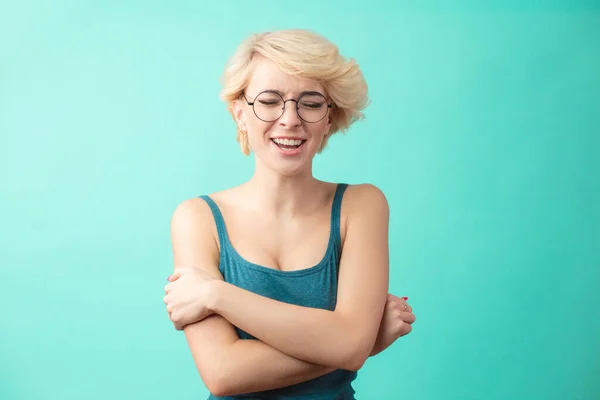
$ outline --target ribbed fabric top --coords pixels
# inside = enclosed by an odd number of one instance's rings
[[[211,208],[217,228],[220,246],[220,269],[225,281],[254,293],[280,301],[301,306],[334,310],[337,302],[338,271],[341,252],[340,219],[341,202],[348,184],[338,184],[335,193],[331,209],[330,230],[327,249],[321,261],[315,265],[306,269],[291,271],[280,271],[250,262],[239,255],[230,242],[223,217],[217,204],[207,195],[200,196]],[[355,371],[337,370],[309,381],[279,389],[257,393],[240,395],[229,397],[218,397],[211,395],[208,399],[285,400],[327,400],[340,399],[347,400],[354,399],[354,391],[351,384],[357,375]],[[241,339],[256,340],[253,336],[236,327],[237,332]]]

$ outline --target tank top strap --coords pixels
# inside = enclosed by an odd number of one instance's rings
[[[343,183],[338,183],[337,187],[335,192],[332,206],[331,219],[332,234],[336,244],[337,244],[338,248],[341,248],[341,233],[340,229],[341,217],[341,206],[343,198],[343,195],[349,184]]]
[[[215,222],[217,228],[220,250],[222,252],[226,249],[227,233],[224,219],[220,210],[218,206],[214,201],[214,200],[207,195],[198,196],[205,201],[209,206],[212,212]]]

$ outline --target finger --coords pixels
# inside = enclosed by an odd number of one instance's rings
[[[401,297],[396,296],[392,294],[388,294],[388,296],[387,300],[388,304],[391,302],[395,302],[400,308],[403,311],[412,311],[412,307],[409,306],[407,302],[408,298],[407,296]],[[408,308],[403,307],[406,305]]]
[[[412,312],[412,307],[405,302],[405,301],[401,299],[398,301],[391,301],[387,303],[387,307],[391,309],[396,309],[397,311],[404,312]]]
[[[392,294],[388,294],[388,299],[387,297],[388,302],[391,301],[396,301],[394,302],[399,303],[403,302],[403,298],[396,296]]]
[[[402,299],[400,303],[398,305],[398,309],[403,312],[412,312],[412,308],[406,301]]]
[[[412,331],[412,326],[409,324],[405,324],[401,327],[400,332],[400,336],[404,336],[408,334]]]
[[[169,276],[169,280],[172,282],[176,280],[181,277],[181,275],[188,271],[190,269],[188,268],[176,268],[174,272]]]
[[[400,312],[399,314],[399,318],[403,321],[408,324],[413,324],[416,320],[416,316],[413,314],[409,312]]]

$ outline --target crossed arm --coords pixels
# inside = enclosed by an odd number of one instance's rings
[[[212,277],[202,286],[206,295],[204,302],[209,316],[184,328],[185,335],[199,373],[210,391],[216,395],[229,395],[274,389],[306,381],[337,369],[358,370],[372,352],[379,328],[387,294],[388,278],[388,211],[387,202],[379,190],[369,185],[362,185],[348,190],[344,203],[349,215],[345,242],[340,265],[337,307],[332,311],[296,306],[266,298],[233,286],[223,281],[218,269],[218,251],[213,234],[207,227],[212,219],[209,208],[198,202],[183,203],[175,212],[172,224],[172,237],[176,270],[180,266],[196,266]],[[239,340],[234,325],[250,333],[260,340]]]

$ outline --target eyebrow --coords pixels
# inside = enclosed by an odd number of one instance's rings
[[[320,95],[326,97],[325,94],[318,91],[303,91],[301,92],[300,92],[298,97],[300,97],[306,95]],[[281,91],[272,89],[267,89],[262,91],[263,92],[273,92],[278,94],[282,96],[283,98],[284,94]]]

